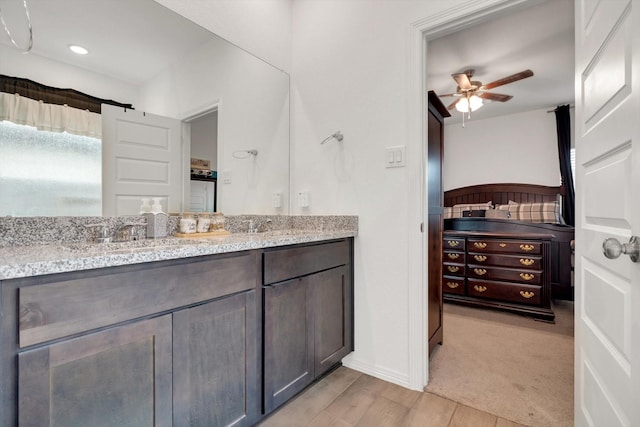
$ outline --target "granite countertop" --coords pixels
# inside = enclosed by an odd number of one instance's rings
[[[227,236],[200,238],[175,238],[149,239],[132,242],[99,244],[95,243],[66,243],[0,247],[0,280],[4,280],[42,275],[158,261],[273,247],[343,238],[356,236],[357,231],[344,230],[324,231],[314,231],[291,229],[252,234],[242,233],[233,233]]]

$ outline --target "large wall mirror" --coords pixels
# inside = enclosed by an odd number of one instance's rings
[[[212,170],[217,171],[216,200],[217,210],[229,214],[289,214],[289,75],[152,0],[27,0],[33,28],[33,50],[27,54],[20,53],[3,33],[0,38],[0,74],[29,79],[52,87],[71,88],[98,97],[133,105],[136,114],[143,116],[161,116],[181,120],[180,134],[182,150],[173,157],[181,164],[181,196],[179,201],[173,200],[167,211],[191,211],[190,202],[201,197],[210,197],[208,186],[193,183],[190,179],[190,158],[197,158],[210,161]],[[22,187],[0,169],[0,215],[29,216],[46,215],[37,209],[38,205],[63,202],[44,202],[29,196],[29,183]],[[18,44],[26,45],[26,21],[22,1],[0,0],[2,14]],[[0,156],[16,158],[12,170],[23,177],[28,174],[30,182],[46,177],[48,172],[22,160],[18,154],[0,145]],[[146,195],[142,188],[138,195],[130,195],[130,203],[116,211],[100,210],[107,215],[133,214],[139,205],[139,198]],[[77,175],[76,170],[104,167],[104,160],[93,165],[69,158],[68,175]],[[11,199],[28,198],[35,209],[28,212],[17,212],[10,207]],[[46,155],[51,163],[64,156],[51,144]],[[73,43],[89,49],[86,55],[73,54],[68,48]],[[78,212],[63,210],[61,215],[84,215],[82,197],[78,197]]]

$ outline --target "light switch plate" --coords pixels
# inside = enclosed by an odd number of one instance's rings
[[[272,207],[275,208],[281,208],[282,206],[282,193],[278,192],[274,192],[272,195]]]
[[[385,152],[385,167],[390,168],[398,167],[402,167],[406,166],[406,146],[394,146],[392,147],[386,147]]]
[[[298,201],[299,207],[304,208],[308,208],[309,206],[309,193],[306,191],[302,191],[298,193]]]
[[[222,183],[225,184],[231,184],[232,180],[232,175],[231,171],[223,171],[222,174]]]

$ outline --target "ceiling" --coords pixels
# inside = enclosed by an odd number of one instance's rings
[[[212,39],[213,34],[183,17],[151,0],[28,0],[28,6],[32,24],[34,41],[31,54],[39,55],[103,74],[133,84],[144,82],[195,48]],[[19,46],[27,46],[28,35],[24,7],[21,1],[1,2],[3,16]],[[68,50],[68,44],[78,44],[88,49],[90,54],[82,56],[74,54]],[[0,43],[11,46],[10,42],[4,31],[0,29]]]
[[[574,17],[573,0],[548,0],[543,2],[533,2],[534,5],[429,42],[427,52],[427,87],[439,94],[454,93],[457,85],[450,75],[470,69],[475,69],[474,79],[486,84],[527,69],[534,71],[534,76],[492,89],[489,92],[513,95],[512,99],[506,102],[487,102],[479,109],[471,113],[471,121],[544,108],[550,109],[562,104],[574,104]],[[462,114],[453,108],[446,123],[462,122]],[[447,106],[457,98],[444,96],[441,101]]]

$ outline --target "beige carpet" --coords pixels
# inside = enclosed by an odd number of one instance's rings
[[[444,345],[437,347],[431,357],[428,391],[527,426],[538,427],[573,426],[573,303],[560,301],[553,307],[556,314],[556,324],[541,322],[523,316],[489,310],[466,307],[453,304],[445,304],[444,315]]]

